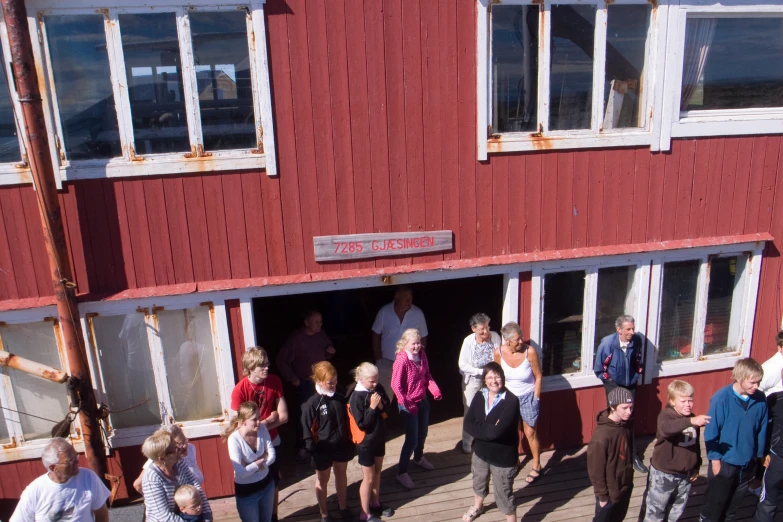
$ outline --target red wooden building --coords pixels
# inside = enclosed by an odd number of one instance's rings
[[[337,349],[341,372],[370,356],[369,332],[374,313],[391,298],[391,286],[407,282],[428,319],[434,370],[447,398],[441,415],[461,414],[457,354],[472,313],[487,312],[495,330],[505,321],[517,319],[541,354],[545,373],[540,432],[544,447],[567,447],[587,442],[605,395],[592,371],[594,347],[620,313],[631,313],[648,340],[639,411],[641,430],[651,434],[669,382],[680,375],[695,385],[697,410],[705,410],[711,393],[730,381],[730,367],[744,355],[762,361],[774,354],[774,335],[781,326],[783,206],[775,206],[777,187],[783,189],[782,2],[637,1],[514,0],[232,0],[218,7],[205,0],[179,4],[164,0],[27,0],[68,244],[98,399],[112,410],[107,434],[110,474],[123,477],[118,496],[127,497],[142,462],[138,445],[162,422],[179,422],[197,446],[209,496],[232,495],[232,470],[218,434],[227,419],[230,394],[244,347],[260,344],[274,354],[305,308],[319,306]],[[4,72],[0,95],[0,341],[6,350],[65,370],[40,222],[19,125],[19,104],[10,75],[8,36],[0,22]],[[67,404],[64,388],[3,370],[0,394],[5,419],[0,425],[0,498],[13,500],[42,469],[38,458],[52,422],[63,418]],[[452,231],[453,247],[439,252],[319,262],[314,255],[314,236]]]

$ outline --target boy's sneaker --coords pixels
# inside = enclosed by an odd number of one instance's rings
[[[641,474],[646,474],[650,471],[644,464],[642,460],[638,455],[634,455],[633,460],[633,467],[635,471]]]
[[[415,485],[408,473],[397,474],[397,481],[405,488],[410,490],[415,488]]]
[[[434,465],[424,456],[422,456],[422,457],[419,461],[413,460],[414,463],[420,467],[426,470],[431,471],[435,469]]]
[[[384,517],[386,518],[394,516],[395,510],[384,505],[380,504],[374,507],[371,505],[370,510],[371,514],[377,517]]]

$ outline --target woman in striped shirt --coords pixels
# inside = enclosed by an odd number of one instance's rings
[[[204,522],[212,522],[213,518],[209,503],[200,485],[189,469],[186,462],[180,458],[180,453],[170,433],[165,430],[159,430],[147,438],[142,446],[142,453],[153,462],[144,472],[142,478],[142,487],[145,504],[147,522],[184,522],[178,513],[174,499],[174,494],[179,485],[190,484],[196,487],[201,497],[202,503],[202,513]]]

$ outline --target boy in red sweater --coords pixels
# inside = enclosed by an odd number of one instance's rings
[[[698,477],[702,461],[700,450],[700,428],[709,423],[710,416],[692,414],[693,404],[694,388],[685,381],[675,380],[668,387],[669,404],[659,414],[657,422],[657,430],[650,470],[642,508],[644,522],[677,522],[686,505],[691,485]]]

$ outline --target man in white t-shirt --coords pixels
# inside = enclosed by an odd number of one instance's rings
[[[420,308],[413,305],[413,297],[411,287],[403,285],[396,288],[393,302],[383,306],[378,312],[372,327],[372,345],[374,355],[379,372],[379,381],[386,390],[391,390],[391,379],[393,362],[396,355],[396,344],[405,330],[415,328],[420,332],[422,345],[426,347],[428,331],[424,315]]]
[[[759,386],[759,390],[763,392],[768,396],[779,392],[783,392],[783,379],[780,377],[783,370],[783,329],[776,334],[777,353],[772,357],[763,363],[762,367],[764,372],[762,381]]]
[[[36,479],[26,487],[9,522],[30,522],[35,521],[58,522],[109,522],[109,513],[106,504],[110,492],[95,473],[89,469],[78,467],[78,454],[66,439],[54,438],[45,448],[42,455],[42,461],[48,472]]]

